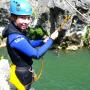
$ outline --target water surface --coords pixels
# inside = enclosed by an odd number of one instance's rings
[[[85,48],[81,49],[80,49],[76,51],[60,51],[58,55],[55,51],[48,51],[44,56],[44,67],[43,72],[39,80],[34,83],[33,82],[33,87],[37,90],[90,90],[90,50],[89,50]],[[34,65],[33,67],[35,68],[36,74],[39,71],[41,63],[42,62],[37,60],[35,62],[34,60]],[[8,54],[7,56],[7,52],[5,48],[1,48],[3,49],[0,49],[0,55],[4,55],[4,57],[9,59],[10,61]]]
[[[40,79],[35,84],[34,82],[34,87],[38,90],[90,90],[90,50],[86,49],[80,49],[76,51],[65,51],[67,52],[60,51],[59,55],[58,55],[53,51],[54,52],[50,51],[49,51],[45,54],[44,59],[44,68],[43,73]]]

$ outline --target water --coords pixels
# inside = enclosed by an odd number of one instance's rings
[[[36,90],[90,90],[90,84],[89,86],[90,82],[90,50],[86,49],[79,49],[81,50],[73,51],[69,51],[63,52],[61,50],[58,56],[55,52],[48,51],[44,57],[44,68],[43,73],[40,79],[35,83],[34,84],[34,88],[35,86]]]
[[[36,88],[34,89],[37,90],[90,90],[90,50],[89,50],[85,48],[81,49],[80,49],[76,51],[60,51],[58,55],[57,54],[55,51],[48,51],[44,56],[44,67],[43,72],[39,80],[34,83],[33,83],[32,87]],[[37,60],[38,61],[34,61],[34,66],[36,73],[38,72],[40,68],[41,62]],[[3,54],[4,54],[5,57],[10,58],[7,55],[6,49],[4,48],[2,49],[0,49],[0,55]]]

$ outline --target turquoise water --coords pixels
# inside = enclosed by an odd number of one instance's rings
[[[84,49],[80,49],[76,51],[60,51],[58,55],[55,51],[48,51],[44,56],[44,67],[43,72],[39,80],[34,83],[33,84],[32,86],[37,90],[90,90],[90,50],[83,48]],[[37,60],[38,61],[34,61],[34,66],[33,66],[35,69],[36,73],[38,72],[40,68],[41,62]],[[10,58],[7,55],[6,49],[2,48],[4,49],[0,49],[0,55],[3,54],[4,54],[5,57]]]
[[[68,51],[64,52],[60,51],[59,55],[58,55],[54,52],[49,51],[49,53],[48,51],[44,57],[44,68],[43,73],[40,79],[35,83],[34,84],[34,88],[35,86],[36,90],[90,90],[90,50],[86,49],[81,49],[77,51],[69,51],[71,52]]]

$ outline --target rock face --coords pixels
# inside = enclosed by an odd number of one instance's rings
[[[49,26],[50,28],[51,33],[60,25],[64,22],[65,16],[71,16],[71,18],[66,22],[65,23],[63,26],[64,27],[62,28],[67,30],[71,28],[71,24],[76,22],[73,22],[78,19],[85,24],[86,22],[86,24],[90,24],[90,0],[29,0],[33,7],[34,12],[35,10],[36,16],[37,18],[41,18],[41,17],[43,13],[47,13],[48,15],[48,19],[50,22]],[[75,16],[78,18],[74,18]],[[74,21],[73,18],[75,19]]]
[[[0,8],[0,26],[4,26],[3,27],[7,24],[9,23],[9,14],[8,10],[4,9],[5,8]]]
[[[59,37],[60,41],[60,43],[67,37],[69,37],[69,41],[70,40],[72,41],[68,44],[70,45],[72,42],[77,43],[81,44],[80,43],[82,38],[81,37],[85,35],[87,29],[85,29],[86,26],[90,26],[90,0],[38,0],[37,3],[38,3],[37,10],[39,17],[43,14],[41,13],[48,13],[50,24],[50,32],[52,33],[59,25],[63,27],[62,28],[65,32],[66,30],[66,35],[64,31],[64,35],[62,35]],[[75,35],[75,36],[73,39],[72,37]],[[68,20],[69,15],[70,17]],[[77,39],[78,38],[80,39]]]
[[[33,0],[34,3],[35,2],[39,3],[38,4],[38,7],[39,13],[43,13],[46,12],[51,8],[57,7],[64,11],[64,12],[68,12],[68,14],[72,15],[76,15],[77,13],[76,9],[77,10],[78,10],[84,15],[89,18],[87,19],[90,20],[90,0],[40,0],[36,1],[38,0]],[[82,17],[80,14],[80,19]],[[29,1],[31,1],[32,2],[32,0]]]
[[[87,30],[85,28],[86,26],[90,26],[90,0],[28,0],[31,4],[32,5],[35,18],[35,20],[36,18],[35,23],[34,20],[32,21],[36,24],[33,26],[37,25],[37,24],[42,26],[45,31],[49,33],[49,35],[53,32],[59,27],[60,27],[60,30],[64,30],[61,32],[65,34],[63,35],[59,34],[62,36],[59,37],[61,41],[66,34],[66,36],[70,36],[70,35],[72,36],[76,34],[77,35],[81,35],[82,37],[83,30]],[[0,18],[0,21],[2,21],[6,24],[7,22],[8,24],[8,20],[4,18]],[[4,14],[4,16],[3,15],[1,12],[1,17],[4,17],[5,17],[6,14]],[[83,35],[85,35],[86,31],[85,32]],[[5,22],[6,20],[6,23]]]
[[[0,90],[10,90],[10,87],[8,82],[7,81],[9,80],[10,76],[10,68],[8,60],[4,59],[1,59],[0,62]]]

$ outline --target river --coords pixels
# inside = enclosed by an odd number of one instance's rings
[[[80,49],[76,51],[60,51],[58,54],[54,51],[49,51],[45,54],[43,58],[44,58],[44,68],[41,76],[39,80],[34,83],[33,84],[32,86],[37,90],[90,90],[90,50],[85,48],[81,49]],[[34,65],[33,67],[35,68],[36,74],[39,71],[41,63],[39,59],[39,61],[37,60],[38,61],[34,61]],[[9,59],[9,57],[8,56],[5,48],[1,49],[0,50],[0,55],[4,55],[4,57]]]

